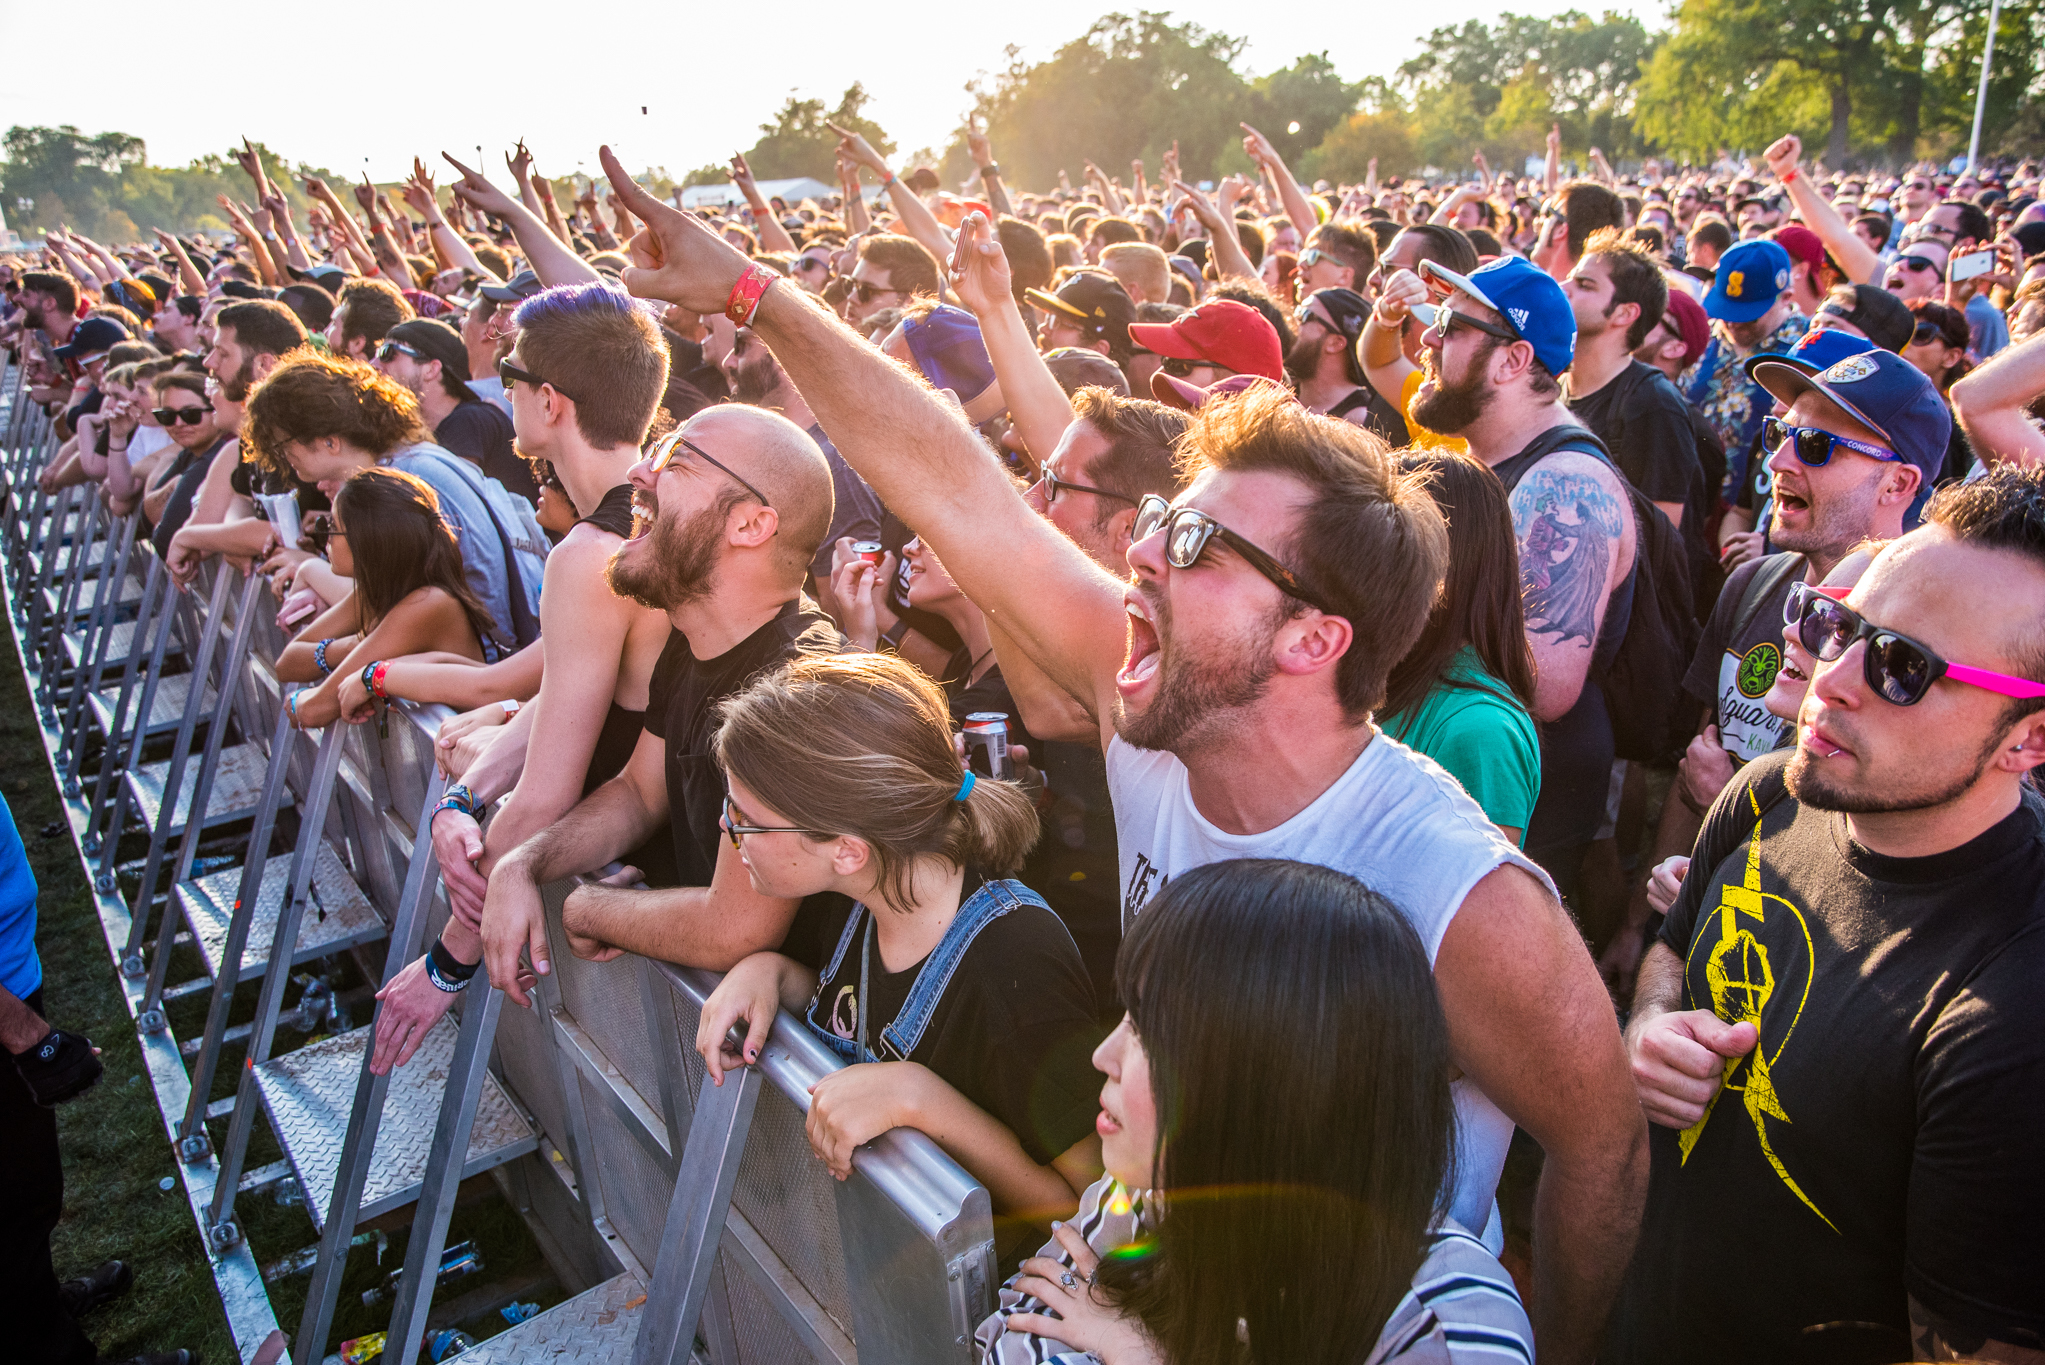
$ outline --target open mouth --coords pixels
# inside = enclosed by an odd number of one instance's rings
[[[1807,512],[1810,505],[1808,500],[1778,482],[1774,490],[1774,495],[1777,507],[1784,512],[1795,514]]]
[[[1809,676],[1796,664],[1786,657],[1778,668],[1778,676],[1800,684],[1808,684]]]
[[[1118,686],[1126,691],[1140,687],[1151,680],[1161,664],[1161,639],[1154,623],[1146,613],[1145,605],[1135,593],[1124,599],[1129,624],[1125,660],[1118,676]]]
[[[658,510],[651,494],[642,490],[634,492],[632,500],[633,518],[629,540],[637,540],[643,538],[651,529],[657,518]]]

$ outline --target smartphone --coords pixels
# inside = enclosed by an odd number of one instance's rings
[[[1953,282],[1965,281],[1985,274],[1992,270],[1995,262],[1995,251],[1989,248],[1959,256],[1951,262],[1950,277]]]

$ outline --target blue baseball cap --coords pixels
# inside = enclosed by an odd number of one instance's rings
[[[974,400],[994,382],[995,376],[976,317],[965,310],[952,305],[939,305],[921,318],[906,320],[903,325],[904,339],[922,374],[934,387],[952,390],[963,404]]]
[[[1712,286],[1703,303],[1709,317],[1730,323],[1749,323],[1765,315],[1791,283],[1791,258],[1785,249],[1772,240],[1754,239],[1736,244],[1721,255]]]
[[[1577,331],[1573,309],[1559,283],[1523,257],[1498,257],[1465,276],[1426,260],[1419,265],[1422,278],[1466,294],[1498,313],[1510,330],[1532,345],[1536,357],[1552,375],[1560,376],[1573,362]]]
[[[1952,427],[1951,414],[1931,380],[1913,364],[1893,352],[1875,349],[1848,357],[1810,376],[1776,356],[1754,366],[1751,377],[1787,408],[1807,393],[1817,392],[1837,407],[1844,416],[1919,469],[1926,485],[1943,469]]]
[[[1849,357],[1878,349],[1872,341],[1839,328],[1813,326],[1788,352],[1783,354],[1761,353],[1749,358],[1744,367],[1749,378],[1754,380],[1757,367],[1768,362],[1787,364],[1807,374],[1816,374]]]

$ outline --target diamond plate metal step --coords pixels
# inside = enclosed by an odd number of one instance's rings
[[[81,588],[74,602],[73,615],[79,622],[89,616],[98,602],[97,573],[89,573],[86,585]],[[139,604],[142,594],[142,583],[131,574],[124,583],[118,601],[118,607],[132,607]],[[45,610],[53,616],[61,610],[63,593],[60,587],[54,586],[43,590]]]
[[[268,759],[255,744],[245,743],[222,749],[203,823],[207,828],[252,816],[259,800]],[[161,810],[164,786],[171,764],[166,760],[142,766],[139,771],[123,775],[135,810],[146,828],[154,829]],[[199,756],[195,753],[187,768],[178,793],[169,838],[180,838],[189,815],[191,796],[196,784]]]
[[[294,964],[383,937],[387,928],[324,839],[315,858],[309,908],[302,921]],[[209,977],[218,979],[224,946],[242,874],[240,869],[228,869],[177,886],[177,895]],[[290,881],[292,857],[275,855],[266,862],[237,981],[259,977],[267,966],[279,910]]]
[[[135,643],[135,621],[116,622],[112,627],[106,655],[106,670],[116,675],[125,667],[129,654]],[[61,639],[67,668],[76,669],[90,662],[91,647],[80,632],[62,632]],[[184,657],[175,634],[164,652],[166,661]],[[145,635],[143,649],[146,658],[148,641]]]
[[[373,1040],[372,1026],[328,1038],[255,1067],[256,1082],[279,1142],[306,1192],[308,1213],[321,1231],[340,1162],[364,1051]],[[410,1063],[393,1071],[357,1218],[365,1220],[417,1201],[457,1036],[457,1022],[450,1014],[440,1019]],[[464,1179],[538,1148],[534,1130],[513,1105],[495,1077],[486,1075],[462,1175]]]
[[[148,732],[153,735],[174,732],[180,721],[188,698],[192,675],[188,673],[162,677],[158,684],[148,724]],[[87,695],[87,704],[98,732],[105,736],[111,726],[120,696],[120,687],[116,685]],[[209,684],[203,691],[203,706],[210,712],[216,704],[216,690]],[[130,706],[135,704],[143,685],[138,679]]]
[[[624,1365],[629,1362],[646,1304],[646,1290],[637,1276],[625,1272],[462,1352],[463,1365],[529,1365],[540,1361],[550,1365]]]

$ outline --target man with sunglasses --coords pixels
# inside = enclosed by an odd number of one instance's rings
[[[437,444],[476,465],[512,493],[537,505],[539,489],[530,465],[514,449],[514,421],[499,408],[478,398],[469,385],[468,351],[461,337],[447,324],[438,320],[414,319],[394,326],[372,351],[374,367],[411,391],[419,401],[421,417]]]
[[[625,283],[636,292],[700,309],[743,308],[827,424],[848,459],[937,552],[960,587],[1005,628],[1024,657],[1098,719],[1115,807],[1126,917],[1136,915],[1169,876],[1224,857],[1291,857],[1350,869],[1398,903],[1430,945],[1456,1045],[1462,1176],[1447,1200],[1459,1220],[1483,1227],[1515,1120],[1547,1151],[1535,1231],[1536,1314],[1545,1361],[1586,1361],[1632,1239],[1645,1134],[1596,969],[1545,881],[1447,776],[1378,736],[1369,718],[1390,667],[1420,634],[1446,565],[1447,535],[1431,502],[1398,475],[1380,446],[1350,426],[1306,413],[1289,394],[1260,392],[1205,406],[1180,446],[1198,472],[1176,502],[1143,501],[1127,557],[1134,583],[1108,575],[1028,508],[964,422],[921,384],[850,339],[800,293],[754,276],[742,254],[638,188],[605,150],[612,185],[646,226]],[[962,222],[963,290],[1000,290],[988,225],[975,213]]]
[[[938,295],[940,267],[935,257],[919,242],[908,236],[886,234],[860,238],[856,262],[849,274],[851,291],[846,297],[843,316],[854,328],[886,308],[901,308],[913,295]]]
[[[1427,303],[1428,293],[1416,273],[1426,261],[1464,275],[1479,268],[1475,249],[1460,231],[1442,224],[1422,224],[1399,231],[1370,274],[1367,292],[1376,302],[1356,348],[1365,379],[1380,396],[1403,415],[1411,442],[1424,448],[1465,451],[1467,447],[1459,438],[1431,431],[1413,419],[1412,409],[1423,380],[1422,362],[1427,350],[1422,340],[1429,323],[1411,311],[1410,305]]]
[[[1932,236],[1906,239],[1883,275],[1883,287],[1905,304],[1921,299],[1943,297],[1946,273],[1951,254],[1947,246]]]
[[[790,277],[808,292],[820,294],[832,278],[831,264],[832,252],[830,245],[824,242],[815,242],[797,252],[790,262]]]
[[[1923,526],[1884,547],[1844,601],[1799,584],[1791,627],[1816,661],[1792,750],[1750,763],[1713,806],[1676,900],[1642,969],[1627,1040],[1642,1104],[1652,1122],[1653,1176],[1644,1232],[1603,1359],[1624,1364],[1806,1359],[1818,1339],[1830,1359],[2045,1359],[2045,1244],[2034,1234],[2045,1205],[2045,1028],[2045,825],[2024,784],[2045,760],[2045,667],[2037,624],[2045,617],[2045,473],[2002,468],[1933,497]]]
[[[1406,419],[1367,383],[1355,346],[1371,314],[1370,304],[1352,288],[1330,287],[1316,290],[1305,298],[1294,314],[1298,337],[1285,358],[1286,373],[1309,410],[1344,420],[1372,431],[1395,448],[1410,443]]]
[[[540,886],[604,865],[665,831],[673,847],[677,884],[657,891],[604,885],[580,887],[566,900],[562,923],[577,954],[608,956],[620,949],[688,965],[724,971],[746,954],[783,943],[802,903],[760,895],[719,825],[726,786],[712,750],[720,701],[797,654],[839,652],[844,637],[803,593],[803,582],[833,514],[830,468],[803,429],[774,413],[731,403],[700,412],[629,469],[636,509],[635,534],[614,552],[605,571],[614,593],[665,614],[670,628],[649,683],[644,729],[621,771],[499,861],[490,874],[481,927],[489,979],[522,1005],[530,1002],[519,980],[522,954],[541,975],[551,970]],[[642,194],[632,211],[658,202]]]

